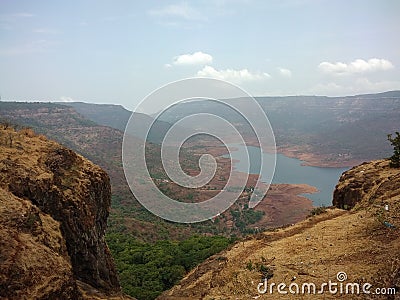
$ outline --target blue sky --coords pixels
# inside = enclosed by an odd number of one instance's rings
[[[310,1],[306,0],[288,1],[215,0],[189,1],[28,1],[0,0],[0,93],[3,100],[10,99],[28,101],[78,101],[121,104],[131,109],[144,97],[155,89],[171,81],[194,76],[208,76],[227,80],[239,85],[255,96],[264,95],[346,95],[400,89],[400,1]]]

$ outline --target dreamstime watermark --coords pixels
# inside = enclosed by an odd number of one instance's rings
[[[381,295],[395,295],[397,290],[393,287],[389,287],[373,288],[373,285],[367,282],[363,283],[351,282],[345,282],[348,278],[346,272],[338,272],[336,276],[337,281],[330,280],[327,282],[322,283],[318,285],[312,282],[307,282],[300,284],[293,282],[288,285],[283,282],[277,284],[273,282],[268,283],[268,279],[264,278],[264,282],[260,282],[257,287],[258,294],[272,294],[276,293],[284,295],[285,294],[323,294],[328,293],[333,295],[342,294],[349,294],[358,295],[362,294]]]
[[[227,115],[234,114],[240,116],[242,123],[251,128],[254,137],[254,141],[261,151],[266,149],[274,155],[272,160],[264,161],[261,154],[259,173],[263,175],[263,183],[258,179],[249,201],[249,208],[255,207],[263,198],[269,187],[275,170],[276,156],[275,139],[271,126],[265,113],[258,102],[250,95],[237,86],[222,80],[207,78],[190,78],[167,84],[151,93],[137,106],[128,122],[124,135],[122,151],[123,165],[125,176],[132,192],[136,198],[144,207],[157,216],[170,221],[184,223],[192,223],[204,221],[213,218],[228,209],[240,196],[249,178],[236,171],[232,165],[224,188],[219,191],[217,195],[205,201],[194,203],[180,202],[165,195],[158,187],[150,175],[146,160],[146,142],[152,129],[165,126],[166,122],[156,124],[165,113],[178,107],[183,103],[187,104],[201,102],[201,109],[192,113],[185,111],[184,115],[170,125],[161,142],[161,162],[169,181],[186,188],[202,188],[213,179],[217,169],[217,159],[209,154],[201,155],[198,162],[200,170],[199,175],[191,176],[183,171],[179,162],[179,157],[182,146],[190,138],[197,135],[205,135],[213,137],[220,141],[228,150],[231,158],[236,146],[245,146],[245,141],[237,122],[231,120]],[[143,121],[143,115],[136,112],[147,113],[157,111],[153,121],[149,124]],[[246,158],[240,162],[250,167],[249,152]],[[229,112],[221,112],[222,108]]]

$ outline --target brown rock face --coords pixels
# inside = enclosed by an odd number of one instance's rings
[[[119,293],[120,288],[114,264],[104,238],[111,196],[109,177],[103,170],[72,151],[53,142],[48,141],[43,137],[39,137],[28,131],[18,133],[12,130],[0,129],[0,185],[2,197],[1,217],[0,222],[2,237],[7,236],[8,242],[2,239],[0,263],[9,262],[23,268],[18,272],[22,277],[15,278],[6,272],[16,273],[10,270],[6,271],[1,268],[1,279],[8,279],[0,284],[14,284],[16,292],[25,290],[28,285],[19,281],[29,277],[29,270],[22,267],[26,258],[17,253],[14,256],[13,248],[6,245],[18,244],[26,223],[30,226],[26,238],[40,244],[36,232],[51,240],[57,240],[58,244],[54,242],[42,245],[50,254],[37,255],[37,265],[41,259],[44,270],[43,274],[49,271],[48,275],[62,273],[65,280],[61,283],[53,285],[59,294],[68,293],[72,289],[77,291],[76,284],[71,278],[78,279],[107,294]],[[24,203],[25,210],[17,209],[18,214],[26,216],[17,218],[14,223],[7,220],[7,212],[18,202]],[[54,256],[61,258],[53,263]],[[21,246],[28,252],[28,246]],[[7,232],[13,228],[15,233]],[[51,296],[50,291],[45,298]],[[72,268],[68,268],[69,261]]]
[[[354,207],[357,204],[361,205],[365,207],[377,202],[376,204],[381,204],[390,202],[394,199],[399,196],[400,190],[400,169],[390,168],[388,160],[379,160],[366,163],[364,163],[349,170],[342,174],[335,189],[333,197],[333,205],[339,208],[350,209]]]
[[[44,214],[28,200],[21,199],[0,188],[0,263],[1,267],[0,276],[0,299],[7,299],[77,299],[81,298],[74,278],[65,243],[61,233],[59,223],[49,216]]]

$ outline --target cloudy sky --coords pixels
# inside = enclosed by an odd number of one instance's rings
[[[9,99],[34,101],[82,101],[100,103],[117,103],[131,109],[144,97],[155,89],[169,82],[187,77],[204,76],[227,80],[239,85],[255,96],[264,95],[346,95],[400,89],[400,1],[358,1],[288,0],[254,1],[250,0],[148,1],[100,1],[41,1],[22,1],[0,0],[0,93],[3,100]]]

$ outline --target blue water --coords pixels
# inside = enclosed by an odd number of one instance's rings
[[[305,194],[305,196],[313,201],[314,206],[331,206],[333,193],[335,187],[341,174],[349,168],[330,168],[318,167],[302,166],[303,161],[285,156],[281,154],[277,154],[276,168],[272,183],[306,184],[316,187],[319,192],[311,194]],[[252,146],[248,146],[250,161],[250,173],[255,174],[259,173],[261,160],[260,159],[260,149]],[[232,158],[240,162],[235,163],[235,167],[238,171],[247,172],[248,168],[245,162],[246,158],[246,150],[244,146],[241,147],[236,145],[235,146],[239,150],[232,152]],[[262,153],[264,162],[270,165],[273,160],[273,155],[268,153]],[[265,174],[261,174],[261,180],[265,179],[268,176]]]

